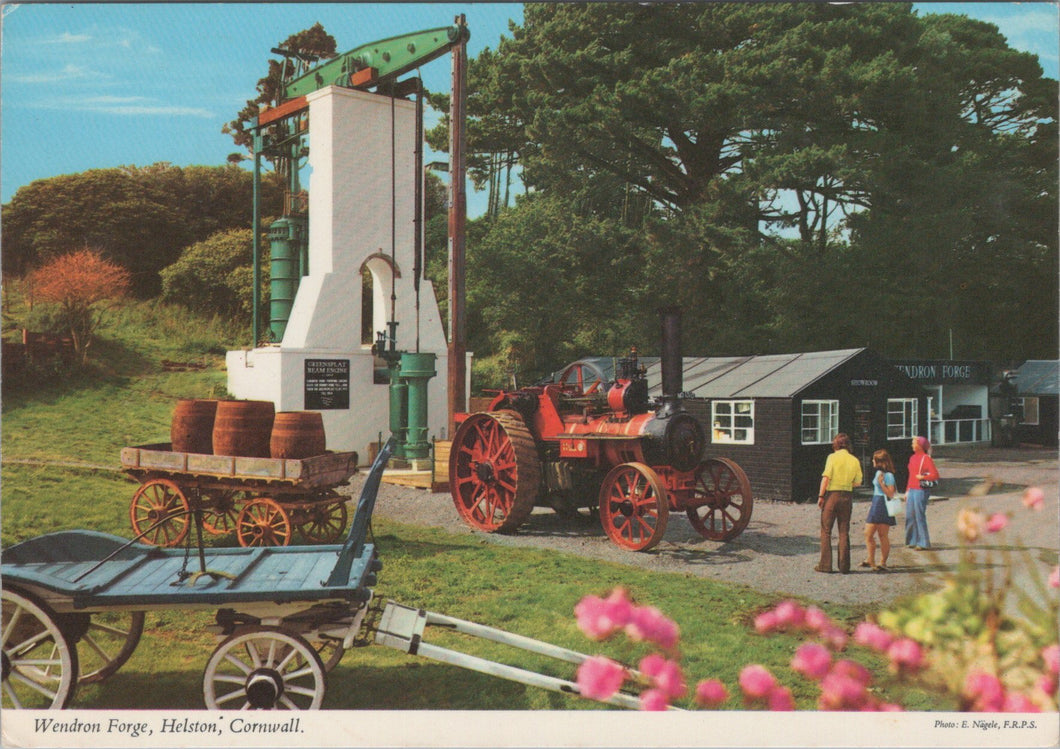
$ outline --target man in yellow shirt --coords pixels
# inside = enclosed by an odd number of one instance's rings
[[[850,548],[849,533],[852,510],[853,489],[862,484],[863,476],[860,461],[850,453],[851,443],[847,433],[838,433],[833,441],[833,453],[828,456],[822,476],[817,506],[821,507],[820,560],[814,570],[825,573],[833,573],[831,539],[833,525],[838,525],[838,566],[840,574],[850,573]]]

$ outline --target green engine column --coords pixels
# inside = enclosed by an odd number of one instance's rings
[[[394,457],[401,459],[406,458],[406,448],[408,425],[408,386],[400,377],[400,360],[391,360],[390,365],[389,405],[390,430],[395,439]]]
[[[428,381],[436,374],[435,367],[436,354],[432,353],[403,353],[400,360],[400,378],[407,383],[408,390],[407,423],[407,437],[403,456],[410,459],[420,459],[429,457],[431,445],[428,440]]]
[[[302,274],[302,257],[305,244],[307,223],[305,218],[296,216],[285,216],[271,223],[268,233],[270,245],[270,328],[274,342],[282,341]]]

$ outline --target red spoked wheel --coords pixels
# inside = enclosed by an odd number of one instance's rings
[[[512,411],[471,414],[454,435],[450,457],[450,477],[451,491],[455,506],[463,519],[474,528],[488,532],[512,532],[527,519],[535,506],[541,481],[541,468],[534,440],[519,414]]]
[[[340,539],[346,526],[348,517],[348,511],[344,500],[330,503],[323,501],[310,506],[299,508],[292,518],[295,522],[302,537],[308,542],[328,544],[333,543]]]
[[[286,511],[274,500],[267,498],[256,498],[244,506],[239,515],[236,527],[237,538],[242,547],[272,546],[288,546],[292,533],[290,519]]]
[[[245,492],[230,490],[224,490],[209,494],[207,503],[203,506],[203,529],[214,535],[226,535],[236,528],[240,511],[239,505],[245,498]]]
[[[163,547],[172,547],[181,543],[189,532],[190,505],[185,495],[175,483],[167,479],[153,479],[141,485],[134,495],[130,507],[130,517],[132,528],[137,537],[150,544]]]
[[[686,510],[689,520],[698,533],[709,540],[726,541],[736,537],[746,528],[752,515],[753,501],[749,480],[738,464],[725,458],[713,458],[704,461],[697,467],[695,485],[690,502],[693,506]]]
[[[669,513],[667,492],[658,474],[648,466],[640,463],[627,463],[615,467],[606,476],[601,486],[599,498],[599,511],[601,523],[608,536],[616,545],[635,551],[647,551],[657,545],[664,537]]]

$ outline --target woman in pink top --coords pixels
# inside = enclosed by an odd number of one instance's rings
[[[926,510],[929,494],[928,490],[921,486],[921,480],[937,481],[939,477],[938,471],[929,453],[931,445],[928,439],[922,436],[917,436],[912,439],[913,452],[908,464],[909,477],[907,486],[906,497],[907,502],[905,527],[906,545],[917,550],[930,549],[930,540],[926,516]]]

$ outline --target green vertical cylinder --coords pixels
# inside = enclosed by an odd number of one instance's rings
[[[396,441],[394,456],[398,458],[406,458],[405,447],[407,439],[408,417],[408,385],[400,379],[398,362],[392,362],[390,366],[391,381],[389,387],[389,404],[390,430]]]
[[[436,354],[432,353],[403,353],[400,360],[400,376],[408,385],[407,437],[405,448],[405,458],[427,458],[430,453],[430,444],[428,440],[428,381],[436,374],[435,367]]]
[[[270,243],[270,329],[274,341],[282,341],[300,281],[303,248],[305,244],[306,222],[305,218],[294,216],[285,216],[271,223],[268,234]]]

